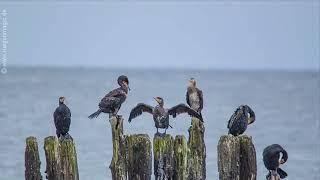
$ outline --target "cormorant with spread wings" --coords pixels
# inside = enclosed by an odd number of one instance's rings
[[[165,129],[165,133],[169,126],[171,127],[169,123],[169,115],[173,116],[175,118],[178,114],[187,113],[192,116],[196,117],[202,121],[202,119],[201,115],[197,113],[197,112],[186,105],[184,104],[180,104],[173,107],[169,109],[164,108],[164,102],[162,98],[158,97],[154,98],[158,104],[157,106],[153,107],[149,105],[142,103],[137,104],[137,106],[132,109],[128,121],[130,122],[135,118],[140,115],[144,112],[147,112],[153,115],[153,118],[155,125],[158,134],[158,128]]]
[[[243,134],[247,128],[247,126],[255,121],[255,114],[253,110],[247,105],[240,105],[233,114],[229,120],[228,123],[229,134],[236,136]]]
[[[90,119],[98,117],[101,112],[110,114],[109,115],[109,117],[115,116],[119,116],[117,114],[123,102],[125,101],[128,94],[128,90],[130,90],[129,85],[129,81],[127,77],[127,76],[122,75],[118,77],[118,80],[117,80],[120,87],[113,90],[106,94],[104,98],[102,98],[99,104],[99,109],[88,117]]]

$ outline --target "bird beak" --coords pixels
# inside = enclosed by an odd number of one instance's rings
[[[155,97],[153,97],[157,103],[158,103],[158,99]]]
[[[131,91],[130,87],[128,85],[128,90]]]

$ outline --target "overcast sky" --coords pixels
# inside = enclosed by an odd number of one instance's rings
[[[25,3],[17,1],[9,3],[0,3],[0,7],[7,10],[8,30],[8,65],[20,65],[93,66],[134,68],[139,67],[176,68],[194,68],[271,69],[319,69],[319,1],[301,1],[297,2],[283,1],[260,2],[256,1],[247,1],[243,4],[238,1],[219,2],[197,1],[179,2],[162,2],[158,1],[152,2],[141,1],[137,2],[113,2],[105,3],[101,2],[87,3],[81,1],[62,3],[39,2]]]

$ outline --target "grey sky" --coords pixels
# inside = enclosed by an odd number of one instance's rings
[[[87,3],[80,1],[63,3],[35,2],[29,3],[18,2],[6,3],[0,3],[0,7],[8,10],[8,65],[45,65],[123,67],[127,68],[144,67],[212,68],[257,69],[269,68],[276,69],[319,69],[319,3],[315,1],[294,2],[286,1],[276,2],[278,1],[265,2],[249,1],[242,3],[235,1],[229,1],[224,3],[203,1],[199,2],[192,1],[184,2],[149,2],[144,1],[134,2],[104,2]]]

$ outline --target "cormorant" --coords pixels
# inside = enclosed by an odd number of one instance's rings
[[[53,114],[55,126],[56,128],[56,134],[59,139],[61,136],[66,137],[70,136],[68,133],[70,127],[71,121],[71,114],[70,110],[64,103],[65,98],[63,97],[59,97],[59,106],[58,106]]]
[[[153,107],[149,105],[142,103],[137,104],[137,106],[132,109],[128,120],[130,122],[135,118],[140,115],[144,112],[147,112],[153,115],[153,119],[155,124],[155,126],[157,129],[157,134],[158,132],[158,128],[165,129],[164,135],[165,134],[167,129],[170,125],[169,124],[169,115],[173,116],[174,118],[179,114],[183,113],[187,113],[192,116],[196,117],[202,121],[202,118],[200,114],[199,114],[195,111],[184,104],[180,104],[173,107],[169,109],[164,108],[164,102],[162,98],[161,97],[158,97],[154,98],[158,104],[157,106]]]
[[[266,147],[263,152],[263,159],[265,167],[269,170],[269,172],[267,176],[267,179],[270,179],[271,175],[279,175],[281,179],[285,178],[287,175],[287,173],[280,168],[279,167],[280,165],[285,163],[288,159],[288,155],[286,151],[278,144],[273,144],[271,145]],[[281,158],[280,159],[280,154],[282,154]]]
[[[201,115],[201,111],[203,108],[203,94],[201,90],[197,88],[196,84],[196,80],[193,78],[192,77],[189,81],[189,85],[187,89],[186,97],[186,101],[187,103],[190,107]]]
[[[129,81],[127,76],[122,75],[120,76],[119,76],[117,81],[120,87],[113,90],[106,94],[104,98],[102,98],[99,104],[99,109],[88,117],[90,119],[98,117],[101,112],[110,114],[109,115],[109,117],[115,116],[119,117],[118,116],[117,114],[123,102],[125,101],[128,94],[128,90],[130,90],[129,85]]]
[[[255,121],[255,114],[253,110],[247,105],[240,105],[233,114],[229,120],[228,123],[229,134],[231,134],[235,136],[241,135],[247,128],[247,126]]]

